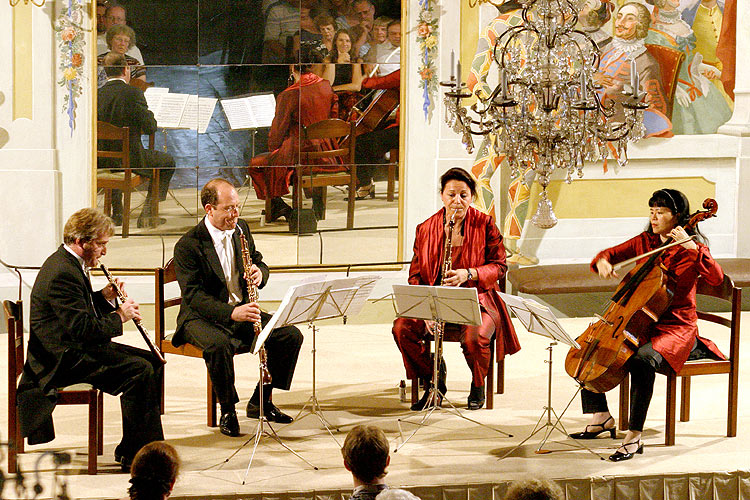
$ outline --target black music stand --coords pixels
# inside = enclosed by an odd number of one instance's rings
[[[443,324],[450,323],[473,325],[481,325],[481,313],[476,288],[415,285],[393,285],[394,296],[397,316],[412,319],[419,319]],[[447,397],[438,388],[439,354],[443,340],[442,329],[438,328],[435,337],[436,348],[433,363],[433,375],[428,397],[420,420],[416,424],[416,429],[404,440],[400,422],[412,423],[405,419],[398,418],[399,434],[402,442],[394,449],[394,453],[406,444],[418,431],[421,427],[428,425],[426,422],[435,411],[445,409],[440,406],[441,400],[447,402],[450,408],[445,410],[461,418],[509,437],[512,435],[467,417],[451,403]]]
[[[553,347],[560,342],[571,347],[580,348],[576,340],[570,337],[559,322],[550,308],[534,300],[497,292],[508,308],[520,321],[529,333],[533,333],[552,339],[546,350],[550,353],[545,361],[548,365],[548,380],[547,403],[533,430],[526,438],[500,458],[504,458],[520,447],[535,435],[545,429],[545,435],[535,452],[540,455],[552,452],[543,447],[555,429],[567,438],[572,440],[560,420],[580,391],[580,386],[563,410],[559,415],[554,410],[551,399],[552,389],[552,379]],[[605,459],[586,446],[573,440],[576,446],[587,450],[603,460]],[[554,414],[555,420],[551,419]]]

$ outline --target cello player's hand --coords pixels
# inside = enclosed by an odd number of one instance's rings
[[[688,238],[690,236],[682,226],[677,226],[672,229],[668,235],[670,237],[675,241],[680,241]],[[694,250],[698,248],[697,244],[693,240],[689,240],[682,244],[681,246],[687,249]]]
[[[612,265],[606,259],[602,258],[597,261],[596,266],[598,273],[601,278],[620,278],[617,274],[613,269]]]

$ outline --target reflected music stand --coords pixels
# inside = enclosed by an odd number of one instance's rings
[[[508,308],[520,321],[529,333],[533,333],[551,339],[550,345],[545,349],[549,352],[548,360],[544,360],[548,365],[548,380],[547,403],[533,430],[526,438],[500,458],[504,458],[520,447],[535,435],[545,429],[544,437],[535,451],[536,454],[545,454],[551,451],[543,448],[554,430],[564,434],[566,438],[571,439],[561,420],[570,405],[580,391],[580,386],[559,416],[552,406],[552,378],[553,348],[559,342],[572,347],[581,348],[575,339],[571,338],[560,324],[550,308],[534,300],[497,292]],[[574,440],[576,446],[586,450],[603,460],[603,458],[586,446]],[[542,423],[546,415],[546,421]],[[555,420],[551,419],[554,414]]]
[[[397,317],[425,320],[443,324],[448,323],[475,325],[481,325],[481,313],[476,288],[415,285],[393,285]],[[435,337],[436,348],[433,363],[432,382],[421,419],[416,424],[416,429],[404,440],[400,422],[412,423],[406,419],[398,418],[399,434],[402,441],[394,450],[394,454],[409,441],[428,420],[435,410],[444,410],[440,405],[441,400],[447,402],[450,407],[447,411],[461,418],[509,437],[512,435],[467,417],[441,393],[438,386],[439,358],[440,347],[442,343],[442,329],[438,328]]]

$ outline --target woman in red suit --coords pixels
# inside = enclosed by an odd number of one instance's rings
[[[338,118],[338,99],[329,82],[311,72],[313,64],[290,64],[290,85],[277,96],[275,115],[269,132],[268,145],[270,152],[253,158],[249,172],[258,198],[263,200],[271,198],[271,213],[266,215],[269,223],[282,216],[287,218],[291,212],[291,208],[282,200],[282,196],[288,194],[294,167],[300,163],[300,137],[302,127],[330,118]],[[334,149],[339,147],[330,140],[314,140],[309,144],[301,145],[307,150],[319,150]],[[335,158],[316,160],[316,170],[337,171],[342,170]],[[322,204],[322,200],[313,193],[314,209]],[[311,61],[312,54],[301,54],[301,61]],[[300,52],[306,52],[304,46]]]
[[[656,372],[667,373],[671,370],[679,371],[694,349],[723,360],[723,356],[713,343],[698,336],[695,298],[697,280],[699,276],[711,285],[720,285],[725,274],[712,257],[707,246],[692,240],[665,250],[661,255],[661,262],[666,271],[674,295],[668,308],[651,327],[646,339],[641,337],[639,350],[628,361],[627,368],[631,377],[630,414],[629,429],[617,451],[608,458],[613,461],[627,460],[643,452],[643,445],[640,439],[653,390]],[[618,278],[612,265],[659,247],[670,238],[676,242],[696,233],[692,230],[683,229],[690,216],[689,202],[682,192],[672,189],[662,189],[653,193],[649,201],[650,215],[648,228],[641,234],[621,244],[603,251],[596,255],[591,263],[591,269],[603,278]],[[615,422],[607,407],[606,394],[581,390],[584,413],[593,413],[591,423],[583,431],[570,435],[577,439],[593,439],[605,431],[615,438]]]
[[[452,269],[442,282],[446,286],[477,287],[483,323],[479,326],[458,325],[446,326],[460,328],[463,353],[472,373],[472,385],[468,400],[468,409],[480,409],[484,403],[484,381],[489,369],[490,341],[495,333],[498,359],[507,354],[513,354],[520,349],[507,309],[497,294],[499,290],[498,280],[504,276],[507,268],[502,238],[492,218],[470,206],[476,193],[475,180],[462,168],[451,168],[441,178],[441,197],[444,207],[417,227],[408,283],[414,285],[437,285],[441,283],[442,262],[449,219],[455,210],[455,224],[451,242]],[[428,354],[429,338],[434,327],[432,322],[398,317],[394,323],[392,333],[402,354],[408,379],[418,377],[426,381],[432,378],[433,365]],[[445,393],[445,374],[444,363],[441,359],[439,391]],[[423,409],[427,399],[427,390],[425,396],[410,408],[416,411]]]

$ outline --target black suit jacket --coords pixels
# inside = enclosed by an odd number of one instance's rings
[[[148,167],[143,162],[143,146],[141,142],[141,134],[153,134],[157,129],[157,123],[153,114],[149,109],[143,92],[121,80],[110,80],[98,90],[97,113],[99,121],[103,121],[119,127],[129,127],[130,151],[130,163],[132,169]],[[121,166],[117,160],[107,159],[99,159],[99,168],[120,168]],[[112,141],[103,141],[100,145],[102,150],[114,150],[120,148],[119,144],[106,144]]]
[[[114,312],[116,308],[104,298],[101,291],[93,292],[90,283],[77,259],[62,246],[45,261],[37,276],[30,297],[30,332],[24,371],[19,387],[18,401],[22,432],[32,443],[49,441],[55,437],[51,424],[51,415],[54,407],[57,370],[69,370],[87,350],[110,342],[112,338],[122,335],[123,327],[120,317]],[[36,431],[42,431],[42,435],[31,437]]]
[[[201,318],[209,322],[228,328],[233,324],[231,314],[234,307],[228,303],[229,294],[222,267],[204,219],[179,239],[174,250],[174,261],[176,274],[182,294],[182,301],[177,320],[177,329],[173,338],[173,343],[176,347],[185,343],[183,324],[192,319]],[[262,281],[258,288],[264,287],[268,279],[269,269],[262,259],[261,253],[256,250],[253,239],[246,222],[240,218],[237,223],[241,226],[247,240],[251,261],[262,271]],[[235,230],[233,237],[234,258],[236,269],[240,270],[240,285],[243,296],[243,303],[247,302],[247,288],[244,276],[239,231]]]

